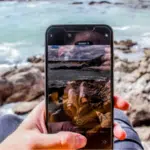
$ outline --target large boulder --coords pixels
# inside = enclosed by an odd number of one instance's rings
[[[44,100],[44,96],[40,96],[39,98],[33,101],[27,102],[20,102],[13,107],[13,112],[16,114],[21,115],[25,114],[29,112],[33,109],[43,100]]]
[[[31,68],[30,70],[23,72],[18,73],[11,76],[7,78],[8,82],[10,82],[11,83],[13,88],[12,89],[12,95],[7,98],[5,102],[7,103],[21,101],[30,101],[43,94],[44,92],[44,82],[43,77],[39,69]]]
[[[13,84],[9,81],[5,80],[7,79],[1,78],[0,79],[0,105],[2,105],[7,97],[11,95],[13,91]]]

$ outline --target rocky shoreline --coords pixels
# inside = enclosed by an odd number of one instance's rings
[[[144,1],[137,0],[135,3],[135,1],[130,3],[126,1],[122,2],[116,1],[117,2],[112,2],[109,0],[101,0],[99,1],[94,1],[86,2],[86,3],[82,1],[75,1],[70,4],[74,5],[78,5],[87,4],[91,6],[96,5],[100,5],[98,6],[104,5],[119,6],[125,6],[133,8],[146,9],[150,8],[150,1],[148,0],[149,1],[143,0]],[[37,1],[29,0],[0,0],[0,2],[9,2],[7,1],[11,2],[13,1],[22,2],[38,2],[42,0],[35,0]],[[48,0],[43,0],[46,1],[50,1]]]
[[[92,1],[88,2],[88,5],[92,6],[95,5],[105,5],[120,6],[126,6],[134,8],[146,9],[150,7],[150,1],[143,1],[145,0],[142,1],[138,0],[140,1],[137,0],[135,3],[135,1],[130,3],[130,2],[125,1],[123,2],[118,1],[120,2],[114,2],[107,0],[101,0],[99,1]],[[78,0],[76,3],[76,1],[71,4],[75,5],[79,5],[84,4],[81,0],[80,3]]]
[[[115,55],[114,73],[115,93],[119,95],[130,102],[132,107],[126,114],[127,114],[135,129],[139,134],[142,140],[147,143],[150,139],[150,128],[148,127],[150,124],[150,94],[149,96],[150,90],[150,48],[143,48],[144,56],[140,59],[136,61],[130,61],[126,59],[122,59]],[[4,71],[0,75],[0,103],[1,105],[18,102],[12,109],[13,112],[20,115],[31,111],[40,101],[44,99],[44,55],[39,57],[34,56],[27,59],[28,65],[22,66],[16,66],[8,70]],[[127,54],[136,53],[132,51],[134,46],[139,44],[130,40],[125,40],[127,41],[114,42],[114,47],[115,49]],[[146,130],[148,132],[142,132]]]

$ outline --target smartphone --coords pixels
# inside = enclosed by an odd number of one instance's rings
[[[113,149],[113,32],[111,28],[107,25],[93,25],[53,25],[48,28],[46,32],[45,66],[45,70],[46,100],[46,123],[47,129],[49,133],[56,133],[60,131],[68,131],[77,132],[87,137],[87,145],[82,149],[103,149],[101,150],[109,149]]]

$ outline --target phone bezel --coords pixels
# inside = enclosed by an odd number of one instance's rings
[[[46,109],[46,118],[45,122],[47,130],[48,128],[48,87],[47,83],[48,79],[47,73],[48,59],[47,53],[48,51],[48,42],[47,37],[49,34],[49,30],[53,27],[62,27],[60,28],[69,27],[73,27],[82,26],[86,28],[87,31],[87,27],[96,27],[96,26],[100,27],[104,27],[108,29],[109,31],[110,29],[111,47],[111,71],[112,69],[111,74],[111,98],[112,104],[111,102],[112,106],[112,134],[111,132],[112,138],[112,149],[114,148],[113,139],[113,134],[114,118],[114,102],[113,98],[114,94],[114,53],[113,40],[114,42],[113,35],[113,30],[109,25],[103,24],[73,24],[75,25],[69,24],[65,25],[61,24],[57,25],[52,25],[47,28],[45,35],[45,69],[44,67],[45,73],[45,93]]]

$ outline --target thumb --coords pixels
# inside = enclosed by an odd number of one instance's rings
[[[46,111],[45,101],[43,100],[42,102],[35,107],[27,117],[22,123],[20,126],[21,128],[30,129],[36,129],[34,128],[40,129],[38,130],[42,133],[47,133],[46,124],[45,126]]]
[[[71,132],[66,132],[62,131],[64,132],[59,132],[55,134],[41,134],[38,136],[38,140],[35,141],[38,142],[34,145],[36,145],[35,149],[41,148],[44,149],[67,149],[65,150],[70,149],[77,149],[81,148],[85,146],[87,141],[85,137],[80,134]]]

